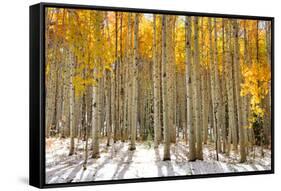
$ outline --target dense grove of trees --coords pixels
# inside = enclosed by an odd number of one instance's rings
[[[203,160],[203,145],[212,145],[216,151],[216,160],[219,160],[219,153],[228,154],[233,151],[239,153],[241,162],[247,161],[247,154],[257,146],[261,152],[271,144],[271,28],[270,21],[184,16],[143,14],[127,12],[113,12],[71,9],[47,8],[46,16],[46,137],[58,137],[70,139],[69,155],[75,154],[76,139],[85,140],[84,157],[84,166],[86,170],[88,157],[98,158],[100,141],[106,141],[107,147],[118,141],[129,142],[129,150],[138,149],[135,142],[153,141],[154,148],[164,144],[163,160],[171,160],[170,145],[179,142],[185,142],[188,146],[188,157],[190,161]]]

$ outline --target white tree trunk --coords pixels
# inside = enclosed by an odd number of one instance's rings
[[[189,161],[195,161],[196,159],[196,150],[195,143],[196,145],[195,129],[193,121],[193,99],[192,84],[195,83],[191,80],[193,79],[191,75],[193,70],[192,68],[192,64],[191,59],[192,61],[191,48],[191,39],[192,25],[191,18],[192,17],[189,16],[185,17],[186,42],[186,81],[187,87],[186,91],[187,103],[187,127],[189,136],[188,140],[189,148]]]
[[[198,17],[194,17],[194,26],[193,24],[194,32],[194,81],[195,79],[194,84],[194,104],[195,118],[196,138],[196,158],[199,160],[203,160],[202,143],[202,128],[200,125],[200,94],[199,96],[200,92],[200,62],[199,53],[200,55],[199,47],[198,30],[199,32],[198,23]]]
[[[136,135],[138,120],[137,121],[138,105],[138,62],[138,36],[139,20],[139,16],[138,14],[134,14],[134,54],[133,73],[133,80],[132,89],[133,87],[132,96],[132,114],[131,141],[129,150],[135,150],[136,148],[135,143],[136,139]]]
[[[164,153],[163,160],[170,160],[170,132],[169,134],[170,129],[168,125],[168,107],[167,88],[167,60],[166,56],[167,51],[166,44],[166,17],[164,14],[162,17],[162,88],[163,110],[163,116],[164,136]]]
[[[94,68],[94,78],[95,78],[97,82],[98,83],[94,86],[93,87],[93,92],[92,109],[92,143],[93,147],[92,158],[99,158],[99,110],[98,106],[99,96],[99,89],[98,85],[101,84],[97,81],[101,79],[96,79],[97,74],[98,73],[97,68]]]
[[[229,132],[230,132],[228,135],[229,142],[228,140],[229,147],[227,152],[229,153],[231,149],[231,138],[235,136],[234,129],[235,131],[235,124],[234,103],[234,99],[233,90],[234,92],[233,83],[234,78],[233,80],[232,70],[231,51],[231,36],[230,32],[231,24],[229,20],[227,20],[226,31],[226,48],[225,52],[226,56],[226,76],[227,78],[226,83],[228,102],[228,106]],[[235,139],[232,141],[235,142]]]
[[[70,64],[69,68],[70,72],[69,92],[70,97],[69,95],[70,102],[69,106],[70,116],[70,148],[69,155],[73,155],[74,153],[74,93],[73,80],[73,76],[74,64],[73,60],[70,60]]]
[[[153,113],[154,131],[154,147],[156,147],[157,148],[160,141],[160,119],[159,115],[160,111],[159,106],[159,93],[160,87],[158,87],[159,81],[159,69],[157,57],[156,45],[157,41],[156,20],[156,15],[154,15],[153,18]]]

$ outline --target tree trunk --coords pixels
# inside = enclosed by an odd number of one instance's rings
[[[96,16],[94,24],[96,26],[94,30],[94,34],[95,34],[97,40],[94,44],[95,48],[100,51],[96,51],[95,67],[93,70],[93,78],[94,78],[96,83],[95,83],[93,87],[92,108],[92,145],[93,147],[92,158],[98,158],[100,157],[99,152],[99,134],[101,127],[103,124],[101,109],[102,105],[102,99],[103,94],[101,90],[102,86],[102,80],[103,79],[98,76],[102,73],[102,55],[103,53],[102,48],[102,44],[101,40],[102,38],[103,18],[102,13],[96,13]]]
[[[238,39],[239,41],[238,30],[239,32],[237,20],[233,20],[232,23],[233,27],[234,45],[234,70],[235,86],[236,102],[238,118],[239,138],[240,162],[245,162],[246,160],[245,146],[244,139],[244,129],[242,119],[242,115],[241,100],[240,93],[241,87],[240,89],[241,79],[241,73],[239,59],[239,44]]]
[[[220,80],[221,90],[222,104],[221,108],[222,112],[222,148],[222,152],[225,153],[227,148],[226,149],[227,141],[226,122],[226,117],[227,113],[226,112],[227,100],[226,83],[226,76],[225,59],[225,34],[224,19],[222,19],[222,64],[222,75]]]
[[[111,95],[110,91],[111,93],[110,82],[110,71],[106,70],[105,74],[106,80],[106,87],[105,91],[106,107],[106,122],[107,138],[107,146],[110,146],[111,135],[112,129],[110,121],[111,113]]]
[[[188,140],[189,146],[189,161],[195,161],[196,159],[196,150],[195,143],[196,145],[195,128],[193,122],[193,100],[192,85],[193,83],[191,73],[192,75],[192,64],[191,45],[191,35],[192,29],[191,31],[192,25],[191,18],[192,17],[189,16],[185,17],[185,21],[186,41],[186,81],[187,87],[186,91],[187,103],[187,128],[189,132],[189,136]]]
[[[99,86],[98,88],[99,82],[97,81],[101,79],[96,79],[97,74],[97,68],[94,68],[94,78],[95,78],[97,82],[98,83],[94,86],[93,87],[93,92],[92,109],[92,143],[93,147],[92,158],[99,158],[99,121],[99,110],[98,106],[99,96]]]
[[[193,24],[194,32],[194,99],[194,104],[195,118],[196,138],[196,158],[199,160],[203,160],[202,143],[202,133],[200,125],[200,95],[199,97],[200,91],[200,60],[199,56],[200,52],[199,50],[198,29],[198,17],[194,17],[194,26]]]
[[[228,108],[229,128],[229,132],[232,132],[228,134],[229,144],[228,155],[229,153],[231,148],[231,135],[233,135],[235,128],[235,123],[234,104],[234,100],[233,89],[234,91],[233,84],[232,66],[231,55],[231,42],[230,44],[231,37],[230,39],[231,35],[230,32],[231,24],[229,20],[227,20],[226,33],[226,38],[227,46],[225,51],[226,57],[226,74],[227,80],[226,84],[228,101]],[[235,139],[235,135],[233,137],[234,137],[233,144],[237,144],[237,143]]]
[[[170,160],[170,129],[168,125],[168,115],[167,110],[168,112],[168,106],[167,87],[167,60],[166,56],[167,51],[166,42],[166,17],[164,14],[162,17],[162,85],[163,91],[162,89],[163,105],[163,117],[164,137],[164,153],[163,160]]]
[[[70,77],[69,88],[70,102],[69,106],[70,114],[70,120],[69,118],[70,124],[70,148],[69,155],[73,155],[74,153],[74,93],[73,80],[73,76],[74,64],[73,60],[70,60]]]
[[[136,135],[138,120],[138,114],[137,116],[138,110],[138,42],[139,16],[138,14],[134,14],[134,53],[133,74],[133,80],[132,89],[133,87],[132,94],[132,114],[131,141],[129,150],[135,150],[136,148],[135,143],[136,139]]]
[[[219,128],[221,124],[219,124],[220,120],[220,116],[219,115],[221,114],[220,107],[219,96],[220,98],[219,92],[220,92],[218,71],[217,52],[217,36],[216,17],[214,20],[214,48],[212,45],[212,20],[213,19],[209,18],[209,33],[210,47],[211,65],[210,63],[211,73],[211,81],[212,97],[213,121],[213,125],[215,133],[215,138],[216,156],[216,160],[219,160],[218,155],[218,153],[220,149],[220,137]]]
[[[154,131],[154,147],[156,147],[157,148],[160,141],[160,126],[159,107],[159,86],[158,88],[159,80],[159,68],[157,58],[156,52],[157,54],[156,47],[156,33],[157,35],[156,26],[156,15],[154,15],[153,18],[153,113]]]

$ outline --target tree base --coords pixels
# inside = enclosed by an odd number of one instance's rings
[[[83,169],[84,171],[87,170],[87,165],[85,164],[83,164]]]
[[[132,151],[136,150],[136,147],[130,147],[129,150]]]
[[[246,159],[242,158],[244,159],[240,159],[239,162],[240,163],[245,163],[246,161]]]
[[[188,159],[188,162],[192,162],[196,161],[196,158],[191,158],[193,159]]]
[[[171,160],[170,157],[165,157],[164,156],[163,161],[170,161]]]
[[[97,159],[101,157],[100,156],[98,152],[97,154],[93,154],[92,157],[93,159]]]
[[[74,151],[70,151],[68,155],[69,156],[71,156],[75,154]]]
[[[196,154],[196,159],[199,160],[203,161],[203,153],[199,153],[201,154]]]

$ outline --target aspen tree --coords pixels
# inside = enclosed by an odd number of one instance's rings
[[[270,120],[271,112],[271,82],[269,79],[268,86],[268,92],[263,101],[264,113],[263,125],[264,139],[265,146],[268,147],[270,142],[271,126],[271,118]],[[265,26],[265,37],[264,41],[266,48],[266,62],[267,62],[266,66],[269,68],[271,68],[271,25],[269,21],[266,21]]]
[[[240,95],[241,73],[240,75],[241,68],[240,70],[239,53],[239,44],[238,40],[239,40],[238,32],[239,30],[237,20],[232,20],[233,31],[234,41],[234,70],[235,86],[236,102],[238,118],[239,138],[239,142],[240,158],[240,162],[245,162],[246,159],[244,137],[244,129],[242,119],[242,108],[241,104],[242,104]]]
[[[195,97],[194,102],[195,121],[196,133],[196,158],[199,160],[203,160],[202,143],[202,129],[200,126],[200,98],[199,94],[200,94],[199,90],[200,84],[200,66],[199,49],[199,45],[198,30],[199,32],[198,23],[198,17],[194,17],[193,20],[194,26],[193,24],[194,32],[194,80],[195,78],[194,85],[195,90],[194,99]]]
[[[166,56],[167,50],[166,38],[167,32],[167,20],[166,15],[163,15],[162,18],[162,88],[163,110],[163,117],[164,137],[164,153],[163,160],[170,160],[170,128],[168,125],[168,112],[167,114],[168,109],[168,105],[167,88],[167,68],[168,70],[167,64],[167,60]]]
[[[70,102],[69,106],[70,114],[70,144],[70,148],[69,155],[73,155],[74,153],[74,95],[73,78],[73,74],[74,66],[73,61],[70,61],[70,79],[69,88]]]
[[[215,108],[216,114],[215,112],[216,128],[216,142],[217,152],[221,152],[221,134],[220,132],[222,124],[222,116],[221,105],[222,105],[221,101],[221,97],[220,92],[221,92],[220,85],[219,77],[218,54],[218,45],[217,41],[218,37],[217,28],[217,22],[215,17],[214,20],[214,67],[215,85],[215,104],[216,110]],[[217,161],[218,159],[218,153],[217,155]]]
[[[209,80],[207,79],[208,77],[208,71],[207,66],[202,66],[201,69],[202,74],[201,76],[201,80],[202,98],[202,129],[203,137],[202,135],[203,143],[206,144],[207,144],[208,134],[208,124],[209,106],[209,96],[208,85],[207,85]],[[204,19],[202,16],[201,21],[201,46],[200,44],[201,50],[201,58],[203,63],[205,52],[205,48],[204,50],[205,44],[205,40],[204,42],[205,37],[204,28]]]
[[[73,155],[74,153],[74,143],[75,145],[74,138],[74,130],[75,126],[74,121],[74,85],[73,86],[74,73],[75,67],[74,60],[75,59],[71,58],[69,60],[69,69],[70,73],[69,86],[69,115],[70,113],[69,117],[70,141],[70,146],[69,155]],[[64,10],[63,19],[63,26],[65,30],[65,12]],[[68,57],[72,57],[70,56],[68,55]],[[69,19],[70,21],[70,16]]]
[[[174,83],[174,58],[173,53],[174,55],[173,44],[173,32],[174,24],[173,20],[174,20],[173,16],[169,15],[166,18],[166,25],[170,27],[166,27],[166,45],[167,57],[166,55],[167,68],[166,73],[167,71],[167,99],[168,111],[167,109],[168,117],[168,126],[170,129],[170,133],[169,131],[170,137],[170,142],[175,143],[175,135],[174,116]]]
[[[102,45],[101,40],[102,37],[101,33],[102,27],[103,17],[102,13],[95,13],[96,17],[94,22],[95,28],[94,33],[97,40],[96,39],[95,46],[97,51],[96,54],[95,66],[93,70],[93,78],[95,79],[95,83],[93,87],[93,91],[92,110],[92,137],[93,147],[92,158],[98,158],[100,157],[99,152],[99,135],[101,124],[101,93],[102,95],[101,90],[102,79],[98,77],[101,73],[102,67]]]
[[[136,138],[136,134],[138,121],[137,117],[138,107],[138,61],[138,43],[139,23],[139,15],[135,13],[134,16],[134,50],[133,55],[134,53],[133,68],[133,75],[132,94],[132,115],[131,140],[129,150],[135,150],[136,148],[135,144]]]
[[[226,78],[225,55],[225,34],[224,19],[221,20],[222,24],[222,75],[220,81],[221,88],[222,106],[221,104],[222,119],[221,123],[223,124],[221,125],[222,131],[222,152],[225,153],[226,151],[227,140],[226,123],[226,118],[227,114],[226,111],[227,101],[226,82]]]
[[[211,89],[212,94],[213,114],[213,122],[215,134],[216,155],[216,160],[219,160],[218,155],[220,144],[220,128],[219,130],[220,124],[219,125],[220,120],[220,116],[219,116],[221,112],[220,110],[219,93],[220,92],[219,87],[219,82],[217,56],[217,34],[216,17],[214,20],[214,46],[211,45],[213,45],[212,40],[212,20],[213,19],[209,18],[209,32],[210,48],[210,52],[211,62],[210,66],[211,70],[211,85],[212,91]],[[215,50],[213,52],[212,48],[213,49]]]
[[[158,85],[159,77],[159,73],[158,68],[159,70],[158,64],[156,52],[156,33],[157,35],[156,26],[156,15],[153,15],[153,109],[154,129],[154,146],[157,147],[160,141],[160,129],[159,110],[159,89]]]
[[[226,57],[226,72],[227,80],[226,84],[228,101],[228,105],[229,131],[230,132],[228,136],[229,141],[228,142],[229,146],[228,153],[230,152],[231,146],[231,137],[234,137],[233,144],[237,144],[235,142],[235,135],[233,136],[234,131],[235,127],[235,122],[234,107],[233,82],[232,68],[231,57],[231,44],[230,40],[231,34],[230,35],[231,29],[231,23],[229,19],[227,19],[226,22],[227,23],[226,28],[226,47],[225,51]]]
[[[193,120],[193,107],[192,82],[192,76],[191,78],[192,70],[192,64],[191,59],[192,61],[191,50],[191,35],[192,29],[191,31],[192,25],[192,18],[186,15],[185,19],[186,45],[186,81],[187,87],[186,91],[187,103],[187,127],[189,134],[188,142],[189,144],[189,161],[195,161],[196,159],[196,143],[195,130]]]
[[[132,20],[132,13],[129,13],[128,16],[128,25],[129,29],[128,36],[129,34],[128,41],[129,46],[128,53],[128,80],[129,78],[128,85],[128,120],[129,134],[131,134],[132,122],[132,102],[132,77],[133,73],[132,68],[133,60],[132,47],[133,41],[132,37],[133,39],[132,31],[133,33]]]
[[[111,95],[111,71],[109,65],[105,70],[104,74],[105,76],[105,96],[106,118],[106,126],[107,144],[105,145],[110,146],[110,143],[112,131],[112,122],[111,118],[112,114],[111,103],[112,96]],[[106,14],[105,18],[107,34],[107,43],[110,44],[111,40],[109,32],[110,32],[109,29],[108,14]]]

